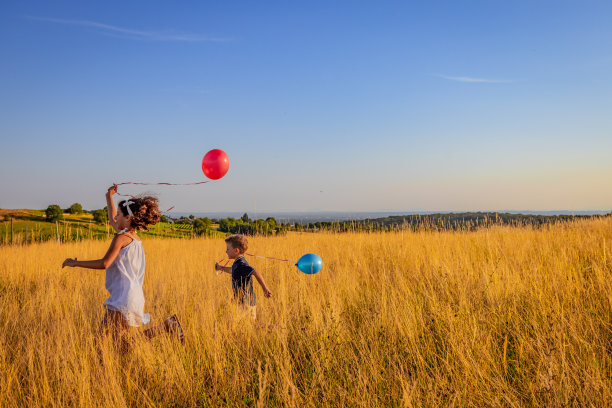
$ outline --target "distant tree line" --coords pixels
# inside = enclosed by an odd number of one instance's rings
[[[248,235],[264,235],[283,234],[288,231],[305,232],[330,231],[335,232],[381,231],[404,230],[472,230],[497,225],[526,226],[539,226],[550,223],[564,222],[579,219],[598,217],[601,215],[542,215],[487,212],[465,212],[459,213],[417,214],[350,221],[328,221],[301,223],[278,223],[274,217],[252,220],[246,212],[238,219],[231,217],[221,219],[197,218],[193,215],[179,217],[175,219],[162,215],[159,221],[181,225],[189,225],[195,236],[210,235],[214,229],[213,225],[218,224],[216,230],[227,233],[238,233]],[[68,208],[63,210],[59,205],[49,205],[46,210],[46,221],[53,222],[64,219],[64,213],[79,214],[86,212],[80,203],[74,203]],[[96,223],[104,224],[108,221],[107,206],[102,209],[90,211]],[[611,213],[604,216],[612,216]]]
[[[462,213],[416,214],[401,216],[392,216],[373,219],[333,222],[319,222],[300,224],[295,224],[292,229],[298,231],[316,231],[325,230],[338,232],[357,231],[387,231],[404,229],[417,230],[474,230],[495,225],[526,226],[540,226],[545,224],[569,221],[579,219],[585,219],[598,217],[602,215],[546,215],[481,212],[466,212]],[[611,213],[604,216],[612,216]]]
[[[302,232],[317,232],[321,231],[340,232],[364,232],[403,230],[474,230],[496,225],[527,226],[539,226],[549,223],[562,222],[585,218],[599,217],[599,215],[540,215],[482,212],[468,212],[464,213],[454,213],[396,216],[350,221],[291,223],[279,223],[272,217],[265,219],[252,220],[246,213],[238,219],[231,217],[221,219],[197,218],[192,215],[171,220],[176,224],[189,224],[193,226],[194,233],[199,236],[211,231],[214,224],[218,224],[218,231],[229,233],[239,233],[247,235],[264,235],[283,234],[289,231]]]
[[[229,233],[238,233],[248,235],[269,235],[283,233],[288,229],[288,225],[278,224],[274,218],[270,217],[265,220],[260,219],[252,220],[246,212],[241,218],[237,219],[230,217],[222,219],[211,219],[207,217],[201,218],[196,218],[192,215],[185,217],[184,216],[173,220],[174,224],[192,224],[194,233],[199,236],[204,235],[212,231],[212,224],[218,224],[218,231]]]
[[[49,205],[45,211],[47,221],[52,222],[63,219],[63,214],[65,213],[77,215],[84,213],[85,211],[80,203],[73,203],[70,207],[66,209],[62,209],[59,205],[53,204],[54,205]]]

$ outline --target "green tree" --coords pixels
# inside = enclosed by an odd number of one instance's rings
[[[205,234],[209,232],[211,227],[211,220],[207,217],[203,218],[199,218],[195,220],[193,224],[194,232],[197,235],[201,235]]]
[[[270,225],[267,221],[260,219],[259,219],[255,221],[256,233],[267,235],[271,233],[271,230]]]
[[[227,219],[220,219],[219,222],[219,230],[225,232],[234,232],[235,229],[238,223],[236,219],[232,217],[228,217]]]
[[[170,223],[170,219],[164,215],[161,215],[160,218],[160,222],[166,223]]]
[[[46,210],[46,219],[48,222],[52,222],[63,219],[63,211],[59,205],[49,205]]]
[[[102,224],[106,223],[108,218],[107,211],[106,209],[100,209],[92,211],[93,218],[96,223],[98,223]]]
[[[273,228],[275,228],[277,226],[277,222],[274,217],[268,217],[267,219],[266,217],[266,222]]]
[[[248,223],[251,221],[247,213],[244,213],[242,217],[240,218],[243,222]]]
[[[229,223],[227,219],[220,219],[219,222],[219,230],[223,232],[229,232]]]
[[[69,207],[68,212],[71,214],[81,214],[83,213],[83,209],[81,204],[79,203],[74,203]]]
[[[231,218],[227,218],[229,219],[220,219],[219,222],[219,230],[223,232],[230,232],[231,228],[237,223]]]
[[[173,222],[176,224],[192,224],[192,220],[186,217],[183,216]]]

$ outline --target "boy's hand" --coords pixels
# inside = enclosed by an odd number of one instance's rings
[[[62,267],[63,268],[67,266],[69,267],[73,267],[76,266],[77,260],[77,258],[71,259],[73,258],[68,258],[63,262]]]
[[[107,195],[108,197],[112,197],[112,195],[116,194],[118,188],[116,184],[113,184],[112,186],[108,188]]]
[[[269,298],[273,295],[272,294],[268,288],[264,288],[263,290],[264,292],[264,296],[268,298]]]
[[[223,269],[224,268],[220,265],[218,264],[220,263],[215,263],[215,271],[218,271]]]

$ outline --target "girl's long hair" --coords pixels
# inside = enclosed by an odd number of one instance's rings
[[[158,206],[158,198],[151,196],[143,196],[141,197],[135,197],[128,200],[130,202],[129,207],[133,214],[130,219],[132,227],[137,230],[148,230],[148,226],[156,224],[160,221],[160,212]],[[126,205],[125,207],[126,200],[119,201],[119,208],[125,217],[129,215]]]

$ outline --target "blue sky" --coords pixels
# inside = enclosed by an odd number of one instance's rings
[[[63,206],[79,201],[88,209],[103,207],[105,190],[113,181],[188,182],[204,180],[200,167],[202,156],[213,147],[225,150],[231,159],[230,172],[221,180],[200,186],[149,188],[159,193],[162,207],[176,206],[177,211],[251,211],[256,204],[258,211],[487,210],[612,209],[612,147],[612,2],[581,1],[283,2],[125,2],[4,2],[0,3],[0,208],[43,208],[54,202]],[[121,192],[138,193],[143,189],[125,188]]]

